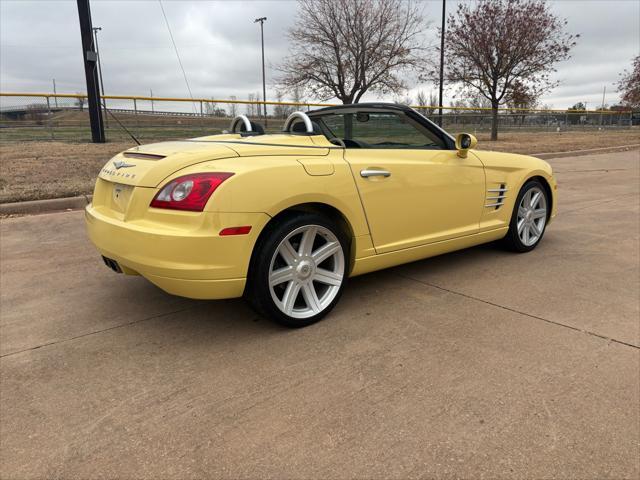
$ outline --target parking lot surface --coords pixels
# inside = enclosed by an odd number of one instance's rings
[[[640,475],[639,174],[640,152],[630,152],[550,160],[559,178],[559,214],[537,249],[525,256],[505,252],[495,245],[483,246],[352,279],[335,311],[323,322],[301,330],[286,330],[256,316],[241,300],[206,302],[170,297],[143,279],[114,274],[105,267],[85,236],[82,211],[2,220],[1,237],[0,412],[0,477],[5,478],[359,478],[459,477],[474,478],[636,478]]]

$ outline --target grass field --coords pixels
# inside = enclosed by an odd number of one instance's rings
[[[0,145],[0,203],[72,196],[91,193],[97,173],[107,160],[117,153],[134,145],[130,139],[102,144],[82,143],[72,143],[57,141],[42,141],[14,142],[5,140]],[[640,129],[626,130],[549,133],[510,132],[501,134],[501,141],[490,142],[485,134],[479,134],[479,149],[530,154],[556,152],[625,145],[640,144]],[[165,131],[167,138],[185,137],[185,130],[178,130],[175,135]]]

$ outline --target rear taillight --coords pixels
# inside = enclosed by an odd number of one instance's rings
[[[209,198],[220,184],[233,175],[233,173],[225,173],[202,173],[186,175],[175,179],[164,186],[151,202],[150,206],[156,208],[171,209],[193,211],[203,211],[204,208]]]

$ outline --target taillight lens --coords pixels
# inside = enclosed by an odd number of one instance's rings
[[[175,179],[170,182],[161,189],[151,202],[150,206],[156,208],[183,210],[192,211],[202,211],[210,197],[220,184],[233,175],[233,173],[221,172],[223,173],[201,173],[182,176]]]

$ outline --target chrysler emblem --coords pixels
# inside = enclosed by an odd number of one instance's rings
[[[136,167],[134,166],[136,165],[127,163],[124,161],[114,161],[113,164],[116,169],[127,168],[132,167]]]

